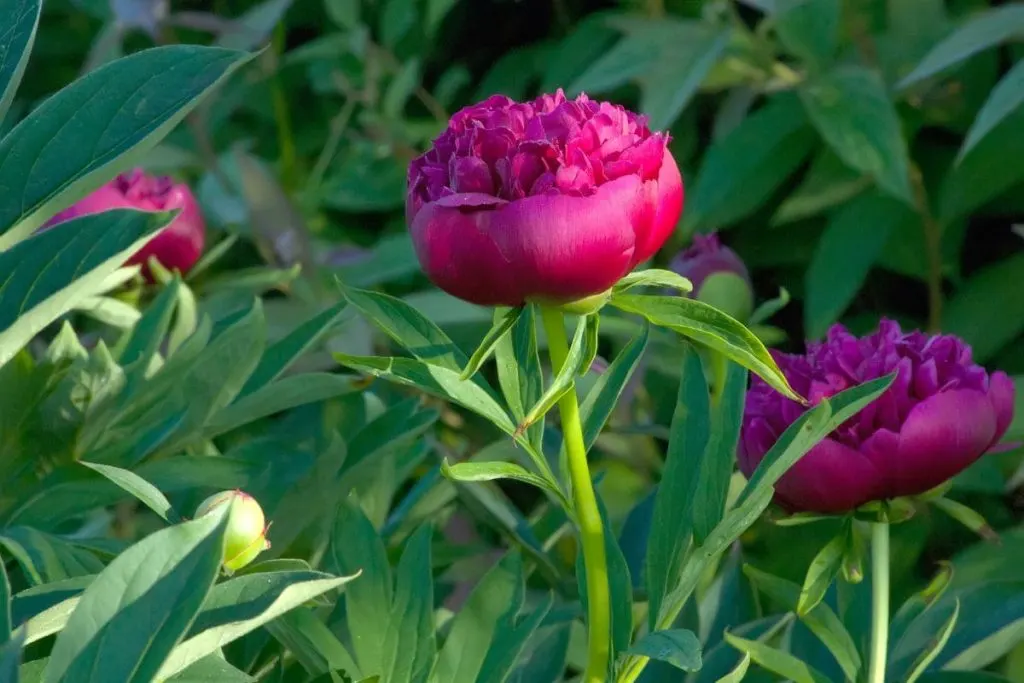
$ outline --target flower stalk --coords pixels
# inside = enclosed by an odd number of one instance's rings
[[[868,683],[885,683],[885,676],[888,642],[890,590],[890,575],[889,524],[884,521],[871,524],[872,582],[872,607],[870,663]]]
[[[577,396],[574,387],[560,399],[558,404],[578,526],[586,575],[586,589],[588,604],[588,663],[582,683],[605,683],[610,656],[611,629],[609,581],[603,525],[588,465]],[[563,315],[557,308],[541,307],[542,322],[546,333],[550,358],[556,374],[562,369],[569,351]]]

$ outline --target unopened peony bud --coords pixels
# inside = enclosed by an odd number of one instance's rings
[[[254,498],[239,490],[220,492],[209,497],[197,508],[195,517],[199,518],[226,505],[232,505],[226,535],[226,541],[224,567],[228,572],[234,572],[250,564],[262,551],[268,549],[270,545],[266,538],[267,527],[262,509]]]
[[[747,267],[735,252],[721,244],[716,234],[695,235],[692,245],[675,257],[669,268],[690,280],[693,285],[692,297],[715,307],[742,322],[750,316],[754,303],[752,287]]]

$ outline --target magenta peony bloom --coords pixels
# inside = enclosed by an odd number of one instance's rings
[[[456,113],[429,151],[411,163],[408,176],[407,218],[415,248],[425,272],[442,290],[476,304],[518,306],[529,300],[552,303],[566,303],[603,292],[658,250],[675,227],[682,209],[683,187],[679,170],[667,147],[668,135],[650,132],[644,118],[612,104],[594,101],[583,95],[569,101],[561,91],[522,104],[500,95]]]
[[[708,235],[695,235],[691,246],[677,255],[670,264],[670,269],[690,280],[694,286],[690,296],[721,309],[738,320],[745,320],[753,310],[754,297],[752,284],[748,269],[740,257],[731,249],[722,245],[717,235],[713,233]]]
[[[190,270],[202,254],[205,240],[205,223],[196,200],[187,185],[174,183],[169,177],[156,177],[145,174],[140,168],[129,173],[120,175],[48,221],[44,228],[81,216],[116,209],[130,208],[145,211],[181,210],[176,219],[158,235],[128,260],[128,264],[140,264],[147,274],[146,262],[153,255],[164,267],[185,273]]]
[[[904,334],[897,323],[883,319],[877,332],[859,339],[838,324],[831,328],[824,342],[808,344],[807,355],[774,354],[777,361],[796,391],[815,403],[842,390],[898,371],[893,385],[875,401],[838,428],[802,458],[777,482],[776,500],[791,511],[844,512],[871,501],[919,494],[938,486],[968,467],[997,443],[1011,423],[1015,388],[1005,372],[988,373],[972,361],[970,347],[956,337],[945,335],[932,336],[917,332]],[[747,397],[739,451],[739,467],[748,477],[785,429],[806,409],[777,393],[756,376]]]

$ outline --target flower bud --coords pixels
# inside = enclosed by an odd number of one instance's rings
[[[232,506],[229,516],[226,537],[224,568],[229,572],[234,572],[248,565],[264,550],[268,549],[270,545],[266,538],[267,527],[262,509],[254,498],[239,490],[220,492],[209,497],[196,509],[195,517],[200,518],[226,505]]]
[[[747,267],[735,252],[721,244],[717,234],[696,235],[691,246],[674,258],[669,268],[690,280],[693,285],[692,297],[715,307],[742,322],[750,316],[754,302],[752,287]]]
[[[45,224],[44,229],[81,216],[116,209],[132,209],[151,212],[180,210],[178,216],[163,230],[128,260],[127,265],[140,264],[146,277],[152,280],[147,263],[152,256],[166,268],[186,273],[194,266],[204,250],[206,227],[198,203],[187,185],[173,182],[170,178],[151,176],[136,168],[132,172],[120,175],[55,216]]]

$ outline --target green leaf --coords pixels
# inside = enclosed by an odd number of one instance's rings
[[[159,350],[169,327],[178,301],[178,292],[182,284],[175,278],[163,288],[158,296],[149,305],[140,320],[119,341],[114,350],[114,356],[123,367],[136,366],[137,370],[134,375],[141,378],[149,368],[150,363]]]
[[[209,92],[253,56],[225,49],[183,45],[146,49],[100,67],[47,99],[0,141],[0,186],[4,187],[7,199],[0,207],[0,250],[7,250],[59,211],[101,185],[115,173],[136,164],[142,154],[169,132]]]
[[[454,618],[451,629],[431,674],[431,680],[440,683],[500,683],[505,681],[528,640],[550,608],[550,603],[528,616],[521,616],[525,598],[524,576],[521,556],[514,552],[507,555],[482,578]]]
[[[977,114],[971,127],[966,136],[958,156],[958,161],[962,159],[996,126],[1024,104],[1024,60],[1011,68],[993,89],[981,109]]]
[[[465,355],[440,328],[420,313],[417,309],[400,299],[383,294],[355,288],[339,283],[344,297],[365,316],[414,357],[425,363],[461,373],[468,361]]]
[[[515,433],[516,429],[509,416],[489,392],[473,382],[459,380],[460,371],[407,358],[395,357],[390,358],[354,356],[337,353],[333,356],[341,364],[357,371],[415,388],[456,403],[486,418],[503,431],[511,435]]]
[[[507,679],[507,683],[562,683],[570,637],[570,624],[560,624],[541,628],[536,631],[527,646],[516,668]]]
[[[72,308],[81,299],[98,292],[104,280],[169,222],[170,213],[146,213],[118,210],[82,217],[59,225],[0,253],[0,366],[4,365],[29,340],[54,320]],[[0,175],[4,171],[0,160]]]
[[[855,642],[841,620],[827,603],[820,602],[803,614],[797,613],[801,621],[826,647],[831,653],[848,679],[855,681],[862,665],[862,661]],[[790,610],[796,612],[802,591],[801,587],[794,583],[759,570],[747,565],[743,570],[757,588]]]
[[[750,654],[744,653],[738,664],[727,674],[717,679],[717,683],[740,683],[745,676],[751,661]]]
[[[156,532],[123,552],[87,587],[69,621],[56,640],[44,676],[44,682],[71,681],[85,683],[113,680],[147,682],[153,679],[162,664],[193,622],[216,579],[223,559],[224,541],[229,509]]]
[[[646,569],[649,627],[653,632],[663,615],[662,602],[674,586],[682,566],[684,555],[692,543],[693,523],[693,510],[702,467],[702,458],[710,438],[711,408],[707,382],[699,354],[688,344],[684,351],[682,374],[670,431],[669,445],[661,480],[657,490],[647,546]]]
[[[359,675],[359,670],[350,654],[326,624],[319,620],[310,609],[298,608],[283,615],[266,625],[266,629],[288,650],[308,673],[315,675],[339,669],[351,672],[355,675]]]
[[[931,663],[936,659],[948,642],[956,625],[960,610],[960,602],[956,601],[951,615],[936,635],[930,646],[922,652],[915,662],[906,678],[906,683],[914,683],[928,668]]]
[[[637,334],[619,353],[614,360],[592,385],[580,408],[585,446],[588,451],[596,441],[601,431],[614,411],[621,395],[639,365],[648,342],[650,331],[649,323],[644,322]]]
[[[1,124],[13,100],[29,59],[35,37],[42,5],[41,0],[12,0],[0,8],[0,26],[5,27],[3,39],[4,48],[0,56],[0,122]]]
[[[81,464],[97,472],[130,494],[148,507],[167,522],[172,524],[179,523],[181,519],[165,496],[153,485],[133,472],[117,467],[84,461],[80,461]]]
[[[19,630],[15,633],[13,637],[0,643],[0,683],[19,683],[19,668],[21,661],[24,637],[24,632]]]
[[[511,334],[499,340],[495,350],[495,356],[499,385],[507,403],[517,424],[521,424],[525,418],[527,407],[536,404],[543,391],[543,375],[537,346],[536,323],[536,306],[527,303]],[[541,452],[544,423],[543,417],[527,429],[527,439],[537,452]]]
[[[700,641],[694,633],[685,629],[672,629],[674,630],[652,631],[641,638],[625,652],[666,662],[679,669],[689,672],[699,670],[702,666]]]
[[[359,579],[348,588],[344,598],[348,623],[359,625],[352,633],[352,644],[355,657],[364,672],[381,671],[385,655],[384,642],[388,632],[394,590],[391,571],[384,545],[362,510],[345,500],[338,507],[330,543],[325,558],[326,567],[335,574],[348,575],[360,573]]]
[[[306,373],[283,378],[244,396],[214,415],[203,430],[208,439],[228,432],[241,426],[299,406],[326,400],[360,391],[363,387],[351,377],[327,373]]]
[[[634,271],[628,274],[615,284],[612,290],[616,293],[622,293],[633,287],[665,287],[672,288],[681,293],[688,293],[692,291],[692,283],[684,277],[670,270],[652,268],[650,269]]]
[[[696,544],[703,543],[724,516],[739,440],[746,395],[747,373],[744,368],[728,361],[714,352],[709,352],[711,362],[716,374],[721,374],[720,383],[721,389],[712,399],[710,421],[710,432],[701,462],[700,475],[693,505],[693,531]]]
[[[944,497],[940,497],[930,502],[952,518],[983,538],[990,541],[998,542],[999,538],[995,531],[981,514],[966,505]]]
[[[1024,254],[1016,254],[978,271],[961,286],[947,305],[943,320],[944,331],[957,335],[971,345],[975,360],[983,363],[991,359],[997,352],[1017,338],[1024,328],[1024,300],[1014,294],[1015,290],[1011,283],[1018,282],[1024,277]],[[998,300],[999,306],[991,305]]]
[[[451,466],[445,458],[442,464],[442,472],[447,478],[462,482],[469,482],[492,481],[502,479],[511,479],[537,487],[550,492],[558,498],[567,509],[571,508],[563,493],[558,489],[554,482],[550,482],[542,477],[528,471],[518,464],[507,462],[462,462]]]
[[[395,591],[390,613],[389,627],[383,645],[385,656],[378,673],[386,681],[408,681],[412,683],[426,683],[436,654],[433,617],[433,582],[431,570],[431,526],[420,527],[409,540],[397,566]],[[364,667],[364,674],[374,670]]]
[[[849,520],[843,527],[840,533],[833,538],[817,553],[807,571],[796,608],[798,615],[804,616],[820,604],[832,582],[838,574],[841,567],[846,547],[850,541],[849,537],[850,531]]]
[[[690,234],[699,230],[725,227],[753,213],[767,201],[772,195],[803,162],[814,146],[815,136],[796,98],[782,95],[746,118],[727,135],[713,142],[704,157],[695,181],[687,192],[687,207],[683,218],[684,234]]]
[[[823,147],[813,160],[799,187],[794,190],[782,203],[773,216],[771,222],[773,226],[780,226],[815,216],[854,197],[873,184],[870,177],[850,168],[828,147]]]
[[[300,357],[325,337],[338,324],[345,307],[345,303],[338,303],[325,309],[297,327],[278,341],[266,348],[259,363],[247,381],[239,395],[239,400],[270,384],[284,372]]]
[[[0,560],[0,642],[4,642],[11,638],[12,624],[12,601],[11,588],[4,563]]]
[[[751,658],[758,665],[795,683],[830,683],[829,679],[823,674],[804,662],[790,654],[760,642],[743,639],[727,632],[724,637],[728,643]]]
[[[963,61],[977,53],[1024,34],[1024,7],[1012,4],[979,13],[937,44],[898,85],[900,89],[905,89],[950,67]]]
[[[957,163],[950,168],[938,192],[939,218],[942,225],[949,225],[959,219],[968,217],[979,208],[1003,194],[1024,180],[1024,109],[1018,109],[1000,122]]]
[[[879,193],[869,193],[852,200],[833,214],[820,239],[806,274],[806,301],[804,311],[804,321],[807,337],[811,339],[820,339],[832,324],[837,321],[858,293],[887,242],[892,231],[901,227],[911,211],[904,205]]]
[[[598,313],[593,313],[585,316],[585,323],[586,325],[584,343],[584,356],[580,364],[578,374],[580,376],[584,376],[590,371],[597,356],[600,339],[600,317]]]
[[[791,297],[788,291],[784,288],[780,288],[780,292],[777,297],[766,301],[757,307],[752,313],[747,325],[757,325],[766,321],[788,305]]]
[[[912,206],[914,201],[909,181],[909,165],[907,145],[903,137],[898,115],[879,74],[861,67],[844,65],[800,88],[800,96],[809,117],[824,139],[844,162],[853,168],[872,175],[883,190]]]
[[[323,594],[336,589],[353,580],[355,576],[336,577],[314,571],[285,571],[240,576],[217,585],[204,602],[202,611],[191,628],[188,637],[175,648],[161,668],[157,679],[162,679],[183,670],[224,646],[289,611]]]
[[[27,580],[34,586],[97,573],[103,568],[103,564],[92,554],[60,538],[29,527],[19,526],[10,526],[0,530],[0,544],[18,561]]]
[[[721,353],[726,357],[756,373],[779,392],[794,400],[800,400],[761,341],[740,323],[714,308],[699,301],[683,297],[645,296],[624,294],[613,296],[611,303],[622,310],[644,316],[655,326],[666,327]]]
[[[775,27],[782,42],[789,52],[811,64],[820,67],[830,62],[835,52],[839,36],[841,9],[840,0],[778,0],[774,15]]]
[[[184,670],[167,679],[167,683],[256,683],[256,679],[244,672],[232,666],[220,655],[209,655],[199,660]]]
[[[559,372],[555,375],[538,400],[527,412],[521,423],[517,427],[517,433],[522,433],[528,427],[533,424],[542,416],[546,415],[559,400],[570,391],[575,390],[575,379],[590,366],[587,361],[587,345],[586,340],[589,316],[580,316],[577,325],[567,356]]]
[[[460,375],[460,379],[465,380],[473,376],[494,351],[499,342],[506,336],[517,323],[523,312],[523,308],[510,308],[502,314],[496,309],[495,314],[495,322],[485,335],[483,339],[471,357]]]
[[[741,493],[736,506],[741,507],[746,501],[757,498],[767,489],[771,489],[781,476],[801,457],[826,436],[881,395],[894,381],[896,373],[847,389],[823,401],[803,414],[783,433],[761,461]]]

